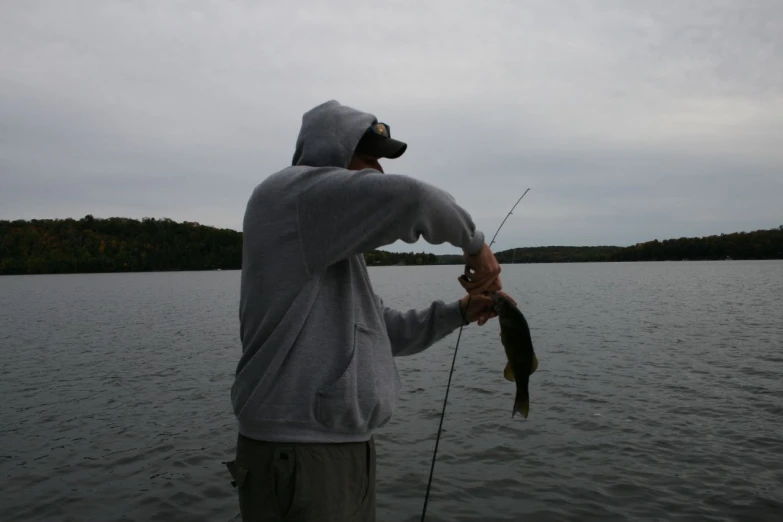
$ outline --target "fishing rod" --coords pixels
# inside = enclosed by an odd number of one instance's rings
[[[464,324],[464,320],[460,326],[458,336],[456,343],[446,389],[442,410],[440,417],[439,424],[427,487],[424,502],[423,509],[420,521],[424,522],[429,498],[438,448],[441,435],[447,402],[458,350]],[[530,189],[528,188],[517,201],[501,223],[494,235],[489,245],[491,247],[500,230],[521,200],[527,193]],[[466,306],[466,314],[470,303],[471,296],[469,294]]]
[[[506,221],[513,213],[516,207],[522,199],[527,193],[531,189],[527,188],[511,209],[502,222],[499,227],[492,239],[489,245],[490,249],[494,243],[498,233]]]

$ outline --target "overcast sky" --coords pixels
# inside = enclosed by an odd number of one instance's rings
[[[632,244],[641,241],[775,227],[783,223],[783,2],[779,0],[561,1],[269,1],[7,1],[0,6],[0,219],[97,216],[165,217],[240,230],[246,201],[255,184],[290,162],[303,111],[330,98],[372,112],[391,125],[392,135],[410,143],[405,157],[384,162],[385,171],[416,176],[452,193],[490,238],[513,203],[528,186],[531,190],[501,231],[495,251],[514,246]],[[390,250],[455,252],[450,245],[434,247],[421,240],[415,246],[397,242]]]

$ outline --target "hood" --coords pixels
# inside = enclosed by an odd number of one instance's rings
[[[360,111],[341,104],[335,100],[331,100],[313,108],[304,114],[293,157],[292,165],[347,168],[356,147],[366,130],[372,125],[377,122],[377,118],[372,114]]]

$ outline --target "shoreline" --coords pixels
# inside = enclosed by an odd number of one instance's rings
[[[239,270],[242,265],[243,236],[241,232],[216,228],[190,222],[177,223],[169,219],[144,218],[140,221],[121,217],[97,219],[89,215],[82,219],[14,221],[0,221],[0,275],[165,272]],[[627,246],[600,245],[596,246],[535,246],[517,247],[493,252],[500,264],[604,263],[609,262],[655,262],[783,259],[783,225],[774,228],[701,237],[685,237],[642,242]],[[378,248],[362,253],[367,267],[392,266],[419,266],[464,265],[463,253],[438,254],[423,252],[394,252]]]
[[[515,262],[513,265],[567,265],[590,264],[620,264],[643,263],[696,263],[741,262],[748,261],[765,262],[783,261],[783,258],[767,258],[761,259],[749,258],[741,259],[705,259],[695,260],[691,259],[675,260],[621,260],[599,261],[561,261],[539,262]],[[101,275],[124,274],[204,273],[211,272],[241,272],[241,268],[227,268],[223,269],[204,269],[200,270],[186,269],[129,271],[77,272],[51,272],[17,273],[0,274],[0,277],[38,276],[61,275]],[[368,269],[383,268],[419,268],[453,266],[462,266],[462,264],[452,263],[439,263],[424,265],[368,265]],[[501,266],[512,265],[512,263],[499,262]]]

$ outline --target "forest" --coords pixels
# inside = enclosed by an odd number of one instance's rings
[[[0,221],[0,275],[24,274],[125,272],[192,270],[236,270],[241,268],[242,233],[231,229],[221,229],[192,222],[179,223],[169,219],[144,218],[140,220],[117,217],[101,219],[88,215],[80,219],[61,219]],[[649,241],[626,247],[608,246],[556,246],[518,248],[495,252],[500,263],[545,263],[626,261],[658,261],[746,259],[783,259],[783,226],[771,229],[732,233],[698,238],[685,238]],[[376,250],[364,253],[368,266],[463,264],[462,256],[407,252],[401,253]]]
[[[660,241],[656,239],[626,247],[604,246],[573,247],[569,246],[558,246],[519,248],[496,252],[499,263],[596,262],[645,261],[679,261],[783,259],[783,225],[776,228],[746,232],[739,232],[702,237],[684,237]]]
[[[166,218],[162,219],[146,218],[139,220],[117,217],[98,219],[89,214],[80,220],[69,219],[0,221],[0,274],[83,273],[141,271],[197,270],[241,268],[242,234],[234,230],[219,229],[190,222],[178,223]]]
[[[231,229],[220,229],[193,222],[177,223],[170,219],[144,218],[140,220],[117,217],[101,219],[88,215],[80,219],[69,219],[0,221],[0,275],[23,274],[129,272],[198,270],[236,270],[241,268],[242,246],[242,233]],[[364,254],[367,265],[413,265],[438,264],[438,259],[434,254],[420,253],[395,253],[383,251],[373,251]]]

